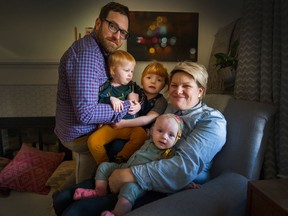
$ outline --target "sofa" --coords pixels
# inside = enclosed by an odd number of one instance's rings
[[[276,110],[274,106],[261,103],[234,99],[230,96],[226,95],[215,95],[211,94],[206,96],[204,101],[210,106],[219,109],[224,115],[227,121],[227,139],[226,143],[220,152],[215,156],[211,170],[211,180],[202,185],[200,189],[193,189],[182,191],[151,203],[136,209],[126,215],[129,216],[159,216],[163,215],[168,216],[182,215],[197,216],[242,216],[246,214],[246,207],[247,187],[248,181],[259,179],[261,172],[265,150],[273,124],[274,116]]]
[[[235,99],[231,95],[213,94],[208,94],[203,101],[210,106],[218,109],[223,113],[227,121],[227,138],[226,143],[220,152],[215,156],[211,170],[211,180],[202,185],[200,189],[192,189],[182,191],[135,209],[128,214],[130,216],[152,216],[169,215],[173,216],[177,215],[214,216],[235,216],[239,215],[243,216],[246,212],[246,207],[247,187],[248,181],[259,179],[261,172],[265,150],[273,124],[274,116],[276,110],[274,106],[262,103]],[[77,152],[78,157],[76,158],[78,165],[78,169],[76,176],[78,181],[82,178],[89,177],[95,165],[89,152],[85,150],[83,145],[82,150]],[[83,166],[85,169],[80,170]]]

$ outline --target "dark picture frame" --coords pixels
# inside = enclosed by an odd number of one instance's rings
[[[199,17],[199,13],[167,12],[154,12],[130,11],[130,17],[131,21],[129,30],[130,36],[127,40],[127,51],[131,53],[137,61],[149,61],[153,60],[164,61],[185,61],[183,60],[197,61],[198,53],[198,37]]]

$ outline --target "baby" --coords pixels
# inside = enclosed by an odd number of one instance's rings
[[[181,134],[183,127],[183,123],[179,116],[172,114],[165,114],[158,116],[151,132],[151,136],[139,150],[134,153],[126,163],[119,164],[110,162],[104,162],[99,165],[95,178],[95,189],[76,188],[74,195],[74,200],[89,198],[99,196],[104,196],[107,194],[108,186],[108,178],[112,172],[116,169],[126,168],[135,165],[144,164],[153,161],[168,158],[174,154],[173,147],[181,136]],[[145,191],[141,189],[137,183],[126,183],[121,189],[118,197],[118,201],[113,211],[106,211],[101,214],[103,216],[115,215],[120,216],[130,212],[136,199],[145,194]]]

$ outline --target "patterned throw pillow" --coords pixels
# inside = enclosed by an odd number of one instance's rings
[[[75,171],[76,167],[76,161],[74,160],[69,160],[67,161],[63,161],[57,168],[51,176],[46,183],[46,186],[50,186],[51,187],[55,190],[59,189],[72,174]]]
[[[25,144],[23,144],[21,148],[15,157],[11,160],[9,164],[5,166],[3,170],[0,173],[0,187],[14,189],[14,190],[23,191],[35,192],[41,194],[48,194],[51,188],[45,185],[45,184],[54,171],[62,161],[64,157],[65,153],[46,152],[30,147]]]

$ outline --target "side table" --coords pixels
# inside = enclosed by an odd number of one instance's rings
[[[272,180],[261,180],[251,181],[248,183],[247,212],[247,216],[288,216],[288,179],[276,179]]]

